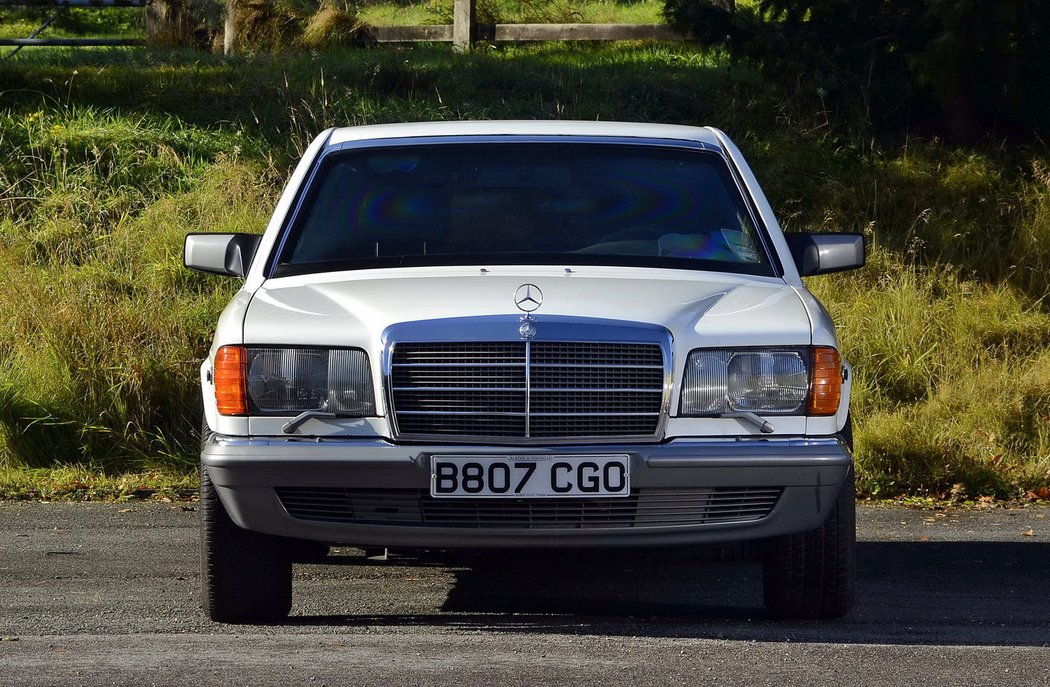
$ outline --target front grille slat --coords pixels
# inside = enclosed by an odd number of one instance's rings
[[[642,528],[755,522],[767,517],[775,506],[782,492],[780,488],[752,488],[638,489],[627,498],[469,499],[434,499],[426,490],[406,490],[284,487],[276,490],[279,499],[291,516],[298,519],[319,522],[420,527],[536,529],[595,528]]]
[[[393,345],[390,384],[393,409],[399,437],[452,437],[509,440],[655,437],[660,425],[665,395],[666,362],[660,343],[514,342],[406,342]],[[519,422],[516,413],[525,413]]]

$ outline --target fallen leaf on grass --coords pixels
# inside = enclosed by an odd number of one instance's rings
[[[1021,533],[1021,537],[1022,536],[1034,537],[1035,535],[1033,528],[1029,527],[1028,529]]]
[[[123,508],[118,510],[118,513],[126,513],[135,512],[135,508]]]

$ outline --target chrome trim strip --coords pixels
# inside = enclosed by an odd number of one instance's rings
[[[525,421],[524,436],[527,441],[531,436],[531,397],[532,341],[527,339],[525,342]]]
[[[499,411],[463,411],[451,409],[453,410],[439,410],[431,411],[413,410],[397,411],[402,415],[449,415],[472,416],[490,416],[513,417],[526,417],[527,412]]]
[[[464,363],[391,363],[392,367],[399,368],[421,368],[463,367]],[[545,367],[563,369],[573,369],[594,367],[593,365],[581,364],[534,363],[528,367]],[[526,367],[528,363],[508,362],[510,363],[469,363],[470,367],[498,367],[502,368],[513,367]],[[648,365],[614,364],[605,367],[620,369],[663,369],[661,365]],[[644,343],[642,342],[630,342],[605,341],[601,343]],[[576,343],[571,340],[564,343]],[[454,343],[457,341],[449,341]]]
[[[640,388],[597,388],[593,387],[567,388],[545,387],[541,389],[532,390],[533,393],[585,393],[589,392],[600,393],[656,393],[660,390]],[[485,391],[492,392],[509,391],[521,391],[521,388],[508,386],[500,387],[447,386],[420,386],[418,387],[394,387],[393,391]]]
[[[661,414],[660,412],[569,412],[564,413],[552,412],[533,412],[532,415],[538,417],[648,417],[657,416]]]
[[[720,455],[730,453],[746,460],[754,456],[774,455],[784,451],[800,454],[809,454],[818,458],[844,446],[838,437],[804,438],[800,437],[774,438],[756,436],[740,437],[679,437],[653,448],[662,453],[697,455],[714,452]],[[276,446],[326,446],[342,452],[349,446],[372,450],[383,450],[397,446],[385,438],[338,435],[315,437],[277,435],[269,436],[248,436],[211,434],[207,445],[242,448],[258,448]],[[417,447],[419,453],[458,451],[464,454],[490,455],[500,451],[500,446],[507,446],[507,442],[492,442],[485,446],[469,445],[460,450],[449,446],[445,440],[429,448],[425,446]],[[624,453],[609,444],[604,439],[593,448],[595,453]],[[547,439],[549,447],[542,450],[558,455],[557,445],[564,443]],[[397,460],[405,460],[403,453],[397,452]],[[575,448],[570,455],[577,455],[581,449]]]
[[[526,400],[526,412],[500,411],[472,411],[448,410],[439,410],[433,411],[415,410],[397,411],[403,415],[452,415],[485,416],[528,417],[528,401]],[[659,415],[659,412],[588,412],[570,413],[532,412],[531,416],[542,417],[649,417]]]
[[[403,368],[416,368],[423,367],[430,368],[453,367],[462,367],[463,363],[392,363],[392,367]],[[471,363],[471,367],[499,367],[503,368],[510,367],[524,367],[526,363],[507,362],[509,363]]]
[[[530,367],[547,367],[563,369],[572,369],[592,367],[594,365],[580,364],[564,364],[564,365],[553,363],[535,363]],[[605,367],[616,369],[662,369],[663,366],[659,365],[615,364],[605,365]],[[610,341],[605,343],[624,343],[620,342]],[[567,342],[571,344],[576,342]]]

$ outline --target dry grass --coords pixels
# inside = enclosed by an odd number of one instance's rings
[[[155,469],[192,470],[196,452],[197,362],[205,353],[217,314],[236,284],[181,268],[181,239],[187,232],[261,229],[296,154],[315,133],[332,124],[460,118],[565,118],[710,123],[724,127],[744,149],[787,226],[866,232],[873,248],[868,269],[813,279],[811,285],[839,321],[846,355],[857,367],[854,413],[861,491],[875,495],[945,494],[958,484],[968,493],[1008,497],[1050,485],[1050,309],[1050,157],[1043,151],[1001,145],[961,148],[934,141],[878,141],[835,125],[744,67],[687,46],[639,45],[589,46],[517,46],[461,57],[442,47],[251,57],[229,61],[201,54],[153,53],[151,65],[128,53],[44,53],[0,66],[0,146],[0,266],[14,286],[0,293],[0,459],[12,471],[82,463],[109,475]]]

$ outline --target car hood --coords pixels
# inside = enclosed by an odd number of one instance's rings
[[[540,327],[544,317],[557,316],[645,323],[667,327],[679,349],[703,346],[810,345],[812,338],[811,322],[804,303],[794,289],[779,279],[676,270],[593,267],[570,268],[498,266],[486,269],[458,267],[410,268],[317,274],[268,280],[255,292],[245,314],[243,334],[245,344],[352,346],[375,350],[381,347],[385,329],[399,323],[488,316],[519,317],[524,314],[515,304],[515,292],[524,284],[535,284],[542,292],[542,303],[532,315]]]

